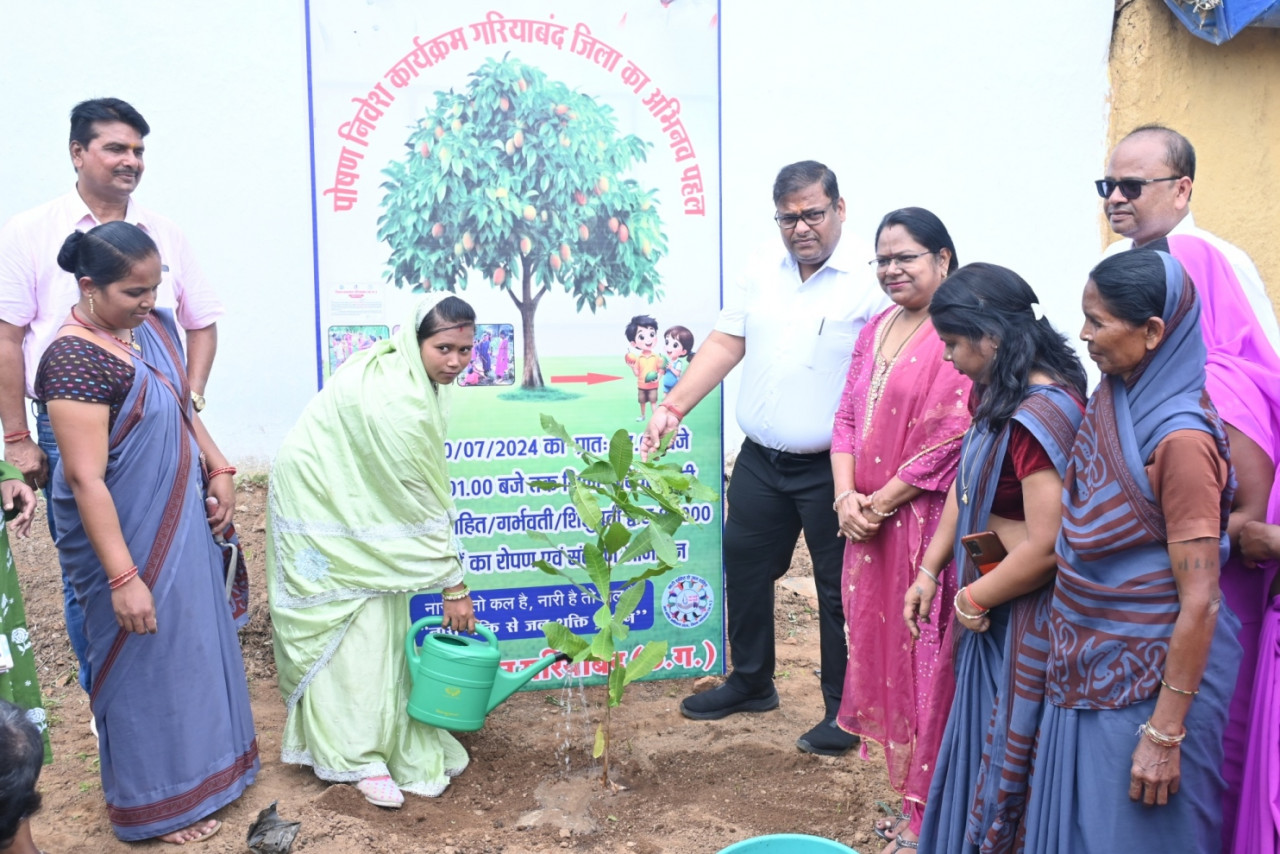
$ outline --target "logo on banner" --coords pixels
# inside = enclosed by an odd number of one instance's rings
[[[705,621],[713,608],[714,596],[711,587],[704,579],[696,575],[682,575],[670,582],[665,589],[662,600],[663,615],[675,626],[683,628],[693,628]]]

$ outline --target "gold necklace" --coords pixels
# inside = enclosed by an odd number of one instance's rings
[[[870,417],[883,392],[889,372],[906,345],[929,318],[927,311],[898,346],[891,359],[885,360],[882,351],[882,346],[899,317],[906,313],[900,306],[897,311],[886,325],[877,333],[873,359],[875,367],[868,391],[867,423],[869,428]]]
[[[128,328],[129,338],[128,342],[121,338],[106,328],[98,324],[87,322],[79,317],[73,305],[71,312],[72,315],[79,325],[86,328],[101,330],[119,343],[122,347],[136,351],[141,353],[141,347],[136,341],[135,333],[133,328]]]

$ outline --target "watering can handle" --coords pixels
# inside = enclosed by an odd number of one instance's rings
[[[427,616],[416,621],[412,626],[406,637],[406,657],[412,666],[416,666],[419,659],[418,645],[416,639],[420,631],[424,628],[440,626],[444,622],[441,616]],[[498,640],[494,632],[482,623],[477,621],[474,633],[485,638],[490,645],[497,646]]]

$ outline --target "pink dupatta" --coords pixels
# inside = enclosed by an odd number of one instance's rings
[[[850,655],[843,700],[837,721],[842,728],[884,746],[891,785],[910,800],[925,803],[954,688],[952,669],[949,608],[955,591],[954,573],[947,567],[930,619],[918,641],[912,641],[902,617],[904,597],[940,519],[947,492],[956,474],[961,440],[971,421],[967,402],[972,383],[941,358],[945,348],[928,321],[907,343],[884,376],[878,400],[870,393],[876,381],[876,348],[895,307],[877,316],[860,332],[834,425],[832,453],[852,453],[855,461],[855,485],[860,493],[869,494],[895,476],[924,491],[883,524],[875,539],[846,545],[843,582]]]

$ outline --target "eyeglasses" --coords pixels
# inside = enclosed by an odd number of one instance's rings
[[[788,214],[776,213],[773,218],[779,227],[784,230],[790,230],[795,229],[801,219],[810,227],[819,226],[824,220],[828,208],[817,210],[807,210],[797,214]]]
[[[1183,176],[1171,176],[1162,178],[1144,179],[1127,178],[1118,180],[1104,178],[1094,182],[1098,193],[1103,199],[1109,198],[1117,187],[1126,200],[1135,200],[1139,198],[1145,185],[1152,183],[1180,180]]]
[[[934,252],[922,252],[924,253],[906,254],[901,254],[885,257],[876,257],[867,264],[873,265],[878,269],[887,269],[891,264],[895,264],[901,269],[914,262],[920,258],[935,254]]]

